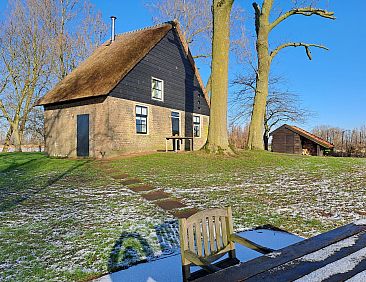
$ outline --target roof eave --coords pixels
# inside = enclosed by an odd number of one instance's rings
[[[293,127],[286,124],[284,126],[288,129],[308,139],[321,146],[325,148],[330,149],[334,148],[334,145],[330,146],[328,144],[320,142],[317,140],[308,135],[306,135],[300,131],[298,131],[294,128]]]

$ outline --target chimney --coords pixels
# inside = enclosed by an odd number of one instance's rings
[[[118,19],[114,16],[111,16],[111,42],[114,42],[115,40],[116,35],[115,32],[115,20]]]

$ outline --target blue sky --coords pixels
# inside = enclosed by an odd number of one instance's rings
[[[324,5],[319,5],[335,12],[337,19],[333,21],[313,16],[309,17],[295,16],[280,25],[271,36],[272,47],[281,42],[296,41],[325,44],[331,51],[312,49],[313,60],[309,61],[303,49],[297,48],[289,48],[277,56],[273,63],[272,72],[286,78],[288,88],[300,96],[305,106],[316,113],[303,127],[310,129],[316,125],[325,124],[348,128],[358,127],[366,123],[366,70],[366,21],[362,14],[356,11],[366,11],[366,1],[349,1],[335,0],[333,1],[323,1]],[[117,24],[118,33],[146,26],[152,23],[150,12],[145,8],[142,0],[131,1],[109,0],[93,0],[96,6],[101,9],[106,20],[112,14],[118,17]],[[245,9],[247,19],[246,28],[250,36],[254,34],[253,12],[251,5],[252,1],[236,0],[236,4],[241,6]],[[233,61],[230,68],[230,75],[232,78],[239,69]],[[207,66],[200,65],[202,77],[207,78]],[[284,3],[290,1],[278,1]]]
[[[319,5],[333,11],[338,19],[334,21],[317,17],[311,17],[295,16],[282,23],[271,35],[271,46],[288,41],[297,41],[311,43],[319,43],[329,47],[330,51],[312,49],[313,60],[309,61],[303,49],[297,48],[288,48],[278,55],[272,65],[272,72],[284,77],[287,83],[286,87],[300,96],[304,106],[316,113],[303,127],[309,130],[317,125],[325,124],[348,128],[358,127],[366,123],[366,70],[366,17],[356,11],[366,11],[366,1],[361,0],[355,1],[335,0],[331,1],[319,1],[325,5]],[[91,0],[102,12],[105,19],[108,23],[111,15],[117,16],[117,32],[119,33],[147,26],[152,24],[152,14],[143,6],[146,1],[140,0],[131,1],[111,0]],[[250,36],[254,35],[254,27],[252,1],[242,0],[234,0],[245,10],[246,22],[246,29]],[[232,78],[242,69],[233,62],[230,66],[230,77]],[[208,73],[208,66],[200,64],[201,76],[206,80]],[[4,8],[5,0],[0,0],[0,9]],[[283,4],[291,2],[282,0],[277,2]]]

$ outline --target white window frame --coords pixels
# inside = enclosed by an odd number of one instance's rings
[[[152,100],[160,101],[163,102],[164,100],[164,80],[154,77],[151,77],[151,96]],[[161,82],[162,86],[161,93],[161,99],[157,98],[153,96],[154,92],[153,85],[153,80],[155,80]]]
[[[198,115],[193,115],[193,121],[192,119],[193,129],[193,137],[196,138],[201,138],[202,134],[202,116]],[[198,117],[199,119],[199,136],[194,136],[195,121],[195,117]]]
[[[143,136],[149,134],[149,107],[146,105],[139,104],[135,104],[134,107],[134,120],[135,134]],[[137,107],[141,107],[146,108],[146,133],[138,132],[137,131]]]
[[[176,111],[172,110],[171,113],[170,117],[171,123],[172,126],[172,117],[173,119],[172,115],[173,111],[174,113],[178,113],[179,115],[179,135],[177,136],[181,136],[181,128],[182,130],[181,123],[181,113],[178,111]]]

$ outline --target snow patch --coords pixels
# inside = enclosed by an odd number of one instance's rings
[[[301,261],[305,261],[312,262],[322,261],[326,259],[342,249],[343,248],[349,247],[355,244],[358,238],[358,235],[356,235],[343,240],[331,245],[312,253],[306,255],[300,258]]]
[[[344,282],[353,282],[366,281],[366,270],[364,271],[359,273],[347,280]]]
[[[366,259],[366,248],[364,248],[350,255],[332,263],[327,265],[312,272],[307,275],[302,277],[299,279],[295,280],[295,282],[318,282],[323,281],[334,275],[348,272],[355,268],[362,260]],[[359,280],[353,280],[356,281],[361,281]]]
[[[366,218],[362,219],[361,219],[353,223],[356,225],[366,225]]]
[[[275,258],[281,255],[281,252],[273,252],[271,253],[266,255],[266,256],[271,258]]]

